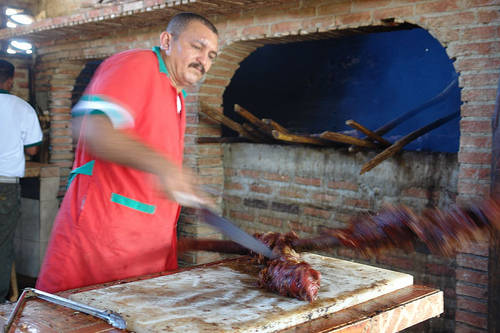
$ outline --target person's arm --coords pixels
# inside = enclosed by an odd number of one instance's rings
[[[39,145],[35,146],[25,147],[24,149],[25,153],[31,156],[33,156],[37,154],[39,150]]]
[[[149,147],[123,132],[119,130],[114,129],[112,124],[108,117],[104,115],[90,115],[87,120],[88,121],[82,134],[89,146],[91,153],[104,160],[134,168],[146,172],[154,174],[159,177],[160,188],[167,196],[183,205],[191,206],[191,202],[185,202],[173,194],[177,192],[192,195],[202,200],[195,189],[193,176],[188,172],[182,168],[180,168]]]

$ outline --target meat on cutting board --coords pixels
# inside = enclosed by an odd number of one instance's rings
[[[259,273],[259,286],[278,293],[285,296],[294,297],[306,301],[313,302],[317,297],[320,286],[321,274],[315,270],[306,262],[302,260],[300,256],[291,246],[292,242],[299,238],[294,232],[290,232],[283,234],[272,232],[261,234],[255,234],[254,236],[262,241],[273,250],[273,253],[277,255],[275,259],[268,259],[260,255],[259,262],[265,266]]]

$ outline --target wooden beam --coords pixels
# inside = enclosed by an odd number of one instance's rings
[[[363,165],[360,174],[362,174],[372,169],[385,160],[398,152],[405,146],[409,143],[417,138],[438,127],[444,124],[454,118],[460,115],[459,111],[450,114],[435,121],[419,129],[414,131],[397,141],[392,145],[376,156],[371,160]]]
[[[273,129],[283,133],[289,133],[289,131],[278,123],[271,119],[264,118],[262,120],[265,124],[269,126]]]
[[[236,122],[225,116],[220,112],[206,105],[202,105],[199,112],[203,114],[217,122],[231,129],[236,132],[241,136],[245,137],[255,142],[259,141],[257,138],[244,129],[242,125]]]
[[[377,148],[377,145],[372,142],[365,140],[360,139],[343,134],[334,132],[326,131],[319,135],[319,137],[323,139],[342,143],[354,145],[364,147],[373,148]]]
[[[271,132],[273,128],[265,123],[250,112],[239,105],[235,103],[234,107],[234,111],[242,117],[244,118],[252,124],[258,131],[266,135],[267,136],[272,136]]]
[[[278,140],[292,143],[311,144],[315,145],[324,146],[326,145],[326,142],[323,140],[307,136],[299,135],[288,133],[283,133],[276,130],[272,130],[272,134],[274,138]]]
[[[388,141],[376,133],[370,130],[362,125],[358,123],[353,120],[347,120],[345,124],[359,131],[364,134],[368,137],[375,141],[379,142],[382,145],[386,147],[392,145],[392,143]]]

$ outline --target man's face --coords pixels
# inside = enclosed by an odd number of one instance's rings
[[[217,35],[199,21],[191,21],[179,36],[173,36],[167,32],[162,33],[161,38],[161,45],[165,50],[167,57],[166,61],[170,76],[174,82],[179,87],[183,87],[192,85],[199,81],[210,68],[217,55],[218,41]]]

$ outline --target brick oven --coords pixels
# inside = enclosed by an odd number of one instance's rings
[[[36,53],[31,59],[16,58],[17,62],[33,71],[33,102],[50,117],[49,144],[49,162],[59,166],[61,174],[59,196],[63,195],[73,159],[73,149],[70,111],[99,62],[111,54],[133,48],[150,48],[158,43],[158,37],[169,17],[180,11],[193,11],[206,15],[216,23],[220,33],[220,55],[202,83],[188,91],[188,109],[186,134],[185,163],[197,172],[204,185],[223,195],[216,197],[221,212],[249,232],[294,230],[303,236],[315,235],[324,228],[345,226],[351,217],[364,211],[377,211],[386,203],[404,204],[419,212],[429,206],[444,207],[451,203],[466,203],[486,197],[490,192],[492,136],[491,124],[500,73],[500,3],[495,0],[287,0],[248,1],[212,0],[71,1],[64,11],[59,0],[46,0],[31,6],[39,20],[29,26],[0,30],[0,39],[23,38],[36,43]],[[226,107],[224,94],[241,63],[262,46],[332,39],[349,34],[367,34],[380,31],[394,31],[409,27],[424,29],[441,44],[459,76],[460,100],[459,153],[434,153],[407,151],[397,154],[363,175],[358,174],[361,166],[376,154],[373,150],[361,150],[355,153],[333,147],[317,147],[306,145],[266,144],[248,142],[228,143],[199,143],[199,137],[221,138],[222,126],[205,115],[203,107],[222,113]],[[495,315],[499,309],[495,273],[498,269],[498,246],[485,242],[462,248],[455,257],[448,258],[432,255],[423,245],[410,254],[397,249],[372,258],[366,258],[351,250],[333,249],[326,254],[413,274],[416,283],[432,286],[445,292],[445,314],[413,328],[415,332],[495,332],[500,325]],[[184,208],[179,225],[179,233],[184,236],[219,237],[211,229],[199,221],[193,211]],[[218,257],[213,254],[197,253],[182,256],[184,264],[208,262]]]

